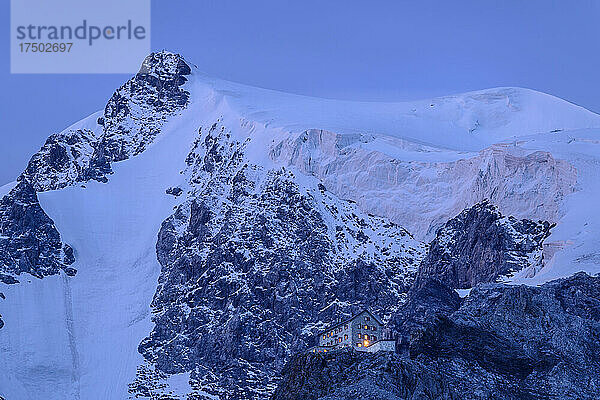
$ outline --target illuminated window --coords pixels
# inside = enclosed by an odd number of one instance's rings
[[[342,342],[342,338],[341,337],[338,339],[338,343],[341,343]]]
[[[364,325],[364,329],[367,330],[369,329],[368,325]]]
[[[377,341],[377,337],[376,336],[372,336],[372,341]]]
[[[326,339],[326,335],[324,333],[323,335],[323,339]]]
[[[358,333],[358,338],[361,339],[362,339],[362,337],[361,333]]]
[[[344,336],[344,340],[347,340],[348,339],[348,335],[346,333]]]
[[[346,329],[347,331],[348,327],[348,325],[347,323],[344,327],[344,329]]]
[[[362,347],[362,343],[358,342],[360,343],[357,343],[357,347]]]
[[[375,331],[377,330],[376,326],[372,326],[372,330]]]
[[[364,336],[365,339],[369,340],[369,336],[370,335],[366,334]]]
[[[370,346],[369,345],[369,341],[368,340],[364,340],[363,342],[363,346],[366,347]]]

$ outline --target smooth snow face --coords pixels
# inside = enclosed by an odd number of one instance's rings
[[[0,197],[2,197],[9,193],[16,185],[17,183],[18,182],[14,181],[1,186],[0,187]]]
[[[307,97],[251,87],[201,76],[196,82],[195,92],[213,92],[223,97],[233,112],[249,120],[295,133],[310,129],[322,129],[343,134],[368,134],[389,136],[436,147],[461,151],[479,151],[495,143],[525,135],[561,130],[600,127],[600,116],[580,107],[550,95],[523,88],[497,88],[419,101],[392,103],[340,101]]]

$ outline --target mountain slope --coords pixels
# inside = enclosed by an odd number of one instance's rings
[[[599,361],[596,355],[600,349],[596,337],[600,331],[600,297],[598,277],[579,274],[572,277],[555,281],[536,287],[490,284],[479,286],[458,308],[450,307],[427,322],[422,330],[411,336],[409,358],[390,353],[368,354],[344,353],[304,354],[294,357],[284,369],[282,382],[273,396],[274,400],[322,399],[332,400],[354,398],[379,400],[456,399],[481,400],[495,398],[511,400],[532,399],[596,399],[600,392]]]
[[[154,328],[140,346],[140,352],[161,372],[172,374],[191,372],[191,386],[222,398],[265,398],[274,388],[274,380],[284,361],[294,354],[311,346],[314,338],[331,320],[342,315],[348,316],[365,307],[370,307],[386,318],[396,309],[414,278],[416,265],[423,257],[424,246],[403,229],[381,218],[365,215],[354,204],[334,198],[315,180],[301,178],[287,169],[268,169],[247,162],[244,144],[232,139],[229,123],[218,121],[207,129],[202,129],[191,154],[187,157],[189,182],[188,197],[162,225],[158,236],[157,253],[162,269],[158,288],[152,303]],[[132,386],[132,393],[142,394],[149,385],[157,387],[157,382],[144,379],[149,372],[143,368],[139,378]]]
[[[450,218],[488,197],[505,215],[557,223],[543,248],[543,264],[525,262],[511,279],[531,283],[569,275],[581,269],[598,273],[600,222],[587,212],[600,190],[596,180],[600,163],[600,116],[551,96],[517,88],[494,89],[424,101],[397,103],[362,103],[306,98],[215,80],[202,75],[180,56],[163,52],[150,54],[139,73],[117,90],[105,109],[51,137],[29,163],[16,186],[29,182],[38,194],[40,210],[53,222],[51,239],[39,254],[51,254],[52,273],[40,280],[25,269],[17,276],[12,260],[1,267],[21,283],[1,286],[0,312],[5,325],[1,328],[0,395],[9,399],[123,399],[128,397],[201,398],[266,398],[275,388],[278,372],[291,355],[310,346],[313,335],[334,318],[368,305],[387,319],[400,310],[428,247],[425,243]],[[3,212],[1,222],[13,241],[19,219]],[[73,249],[74,263],[58,265],[66,245]],[[19,202],[9,195],[4,198],[10,208]],[[66,275],[67,267],[78,271],[75,276]]]

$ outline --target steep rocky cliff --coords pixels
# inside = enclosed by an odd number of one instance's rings
[[[438,280],[433,278],[426,278],[417,282],[411,287],[406,300],[400,307],[398,312],[394,313],[390,319],[389,326],[394,332],[396,339],[396,351],[404,355],[408,354],[410,342],[413,334],[419,331],[425,326],[440,315],[447,315],[452,313],[460,307],[462,303],[461,299],[456,291],[442,283]]]
[[[600,397],[600,345],[597,338],[600,333],[600,277],[592,277],[582,273],[569,278],[550,282],[540,287],[512,286],[489,284],[476,286],[457,311],[445,310],[430,320],[410,338],[410,358],[396,354],[367,354],[355,353],[299,355],[284,367],[282,379],[272,400],[319,399],[335,400],[352,398],[385,399],[593,399]],[[426,299],[421,306],[427,307]]]
[[[0,201],[0,282],[11,284],[19,282],[19,274],[26,273],[38,278],[56,274],[62,269],[69,275],[75,275],[76,270],[68,266],[74,262],[73,250],[69,245],[61,243],[61,237],[55,226],[53,221],[40,206],[36,193],[32,185],[25,181],[21,181],[5,196]]]
[[[545,221],[518,220],[512,216],[506,217],[501,214],[496,206],[486,200],[465,210],[442,226],[437,232],[436,236],[430,245],[428,253],[420,266],[417,281],[433,277],[452,288],[469,288],[481,282],[494,282],[499,278],[527,268],[535,271],[541,269],[543,260],[543,242],[550,234],[550,229],[555,226]]]

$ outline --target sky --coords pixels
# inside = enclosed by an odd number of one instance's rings
[[[216,77],[266,88],[319,97],[373,101],[397,101],[418,99],[501,86],[521,86],[549,93],[600,113],[600,1],[413,1],[322,1],[305,0],[296,2],[268,1],[212,1],[152,0],[152,50],[165,49],[181,53],[201,70]],[[14,180],[48,136],[103,108],[113,91],[130,77],[122,74],[10,74],[9,45],[10,13],[9,0],[0,0],[0,20],[3,38],[0,43],[0,84],[0,116],[2,141],[0,147],[0,185]]]

